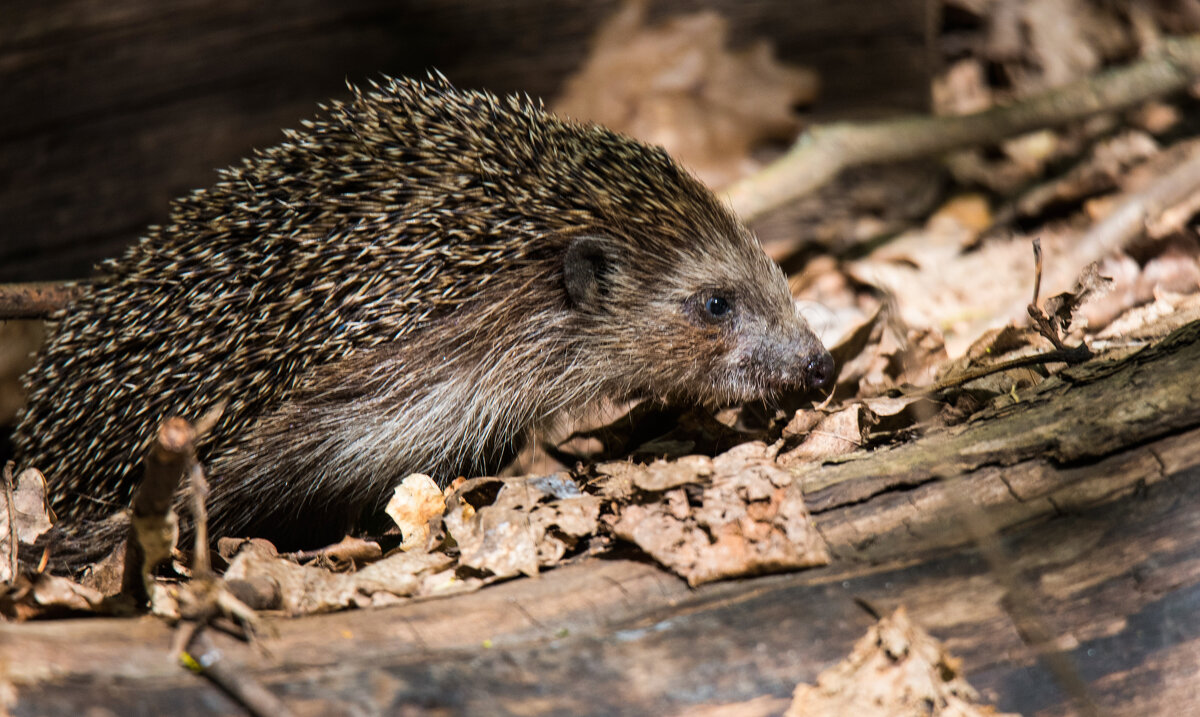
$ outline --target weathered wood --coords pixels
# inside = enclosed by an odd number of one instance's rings
[[[0,12],[0,76],[5,108],[0,119],[0,281],[71,278],[86,275],[92,262],[116,254],[149,223],[165,220],[169,199],[213,182],[213,171],[281,138],[280,130],[314,114],[316,102],[344,95],[346,79],[362,82],[381,73],[417,75],[436,67],[461,86],[553,97],[562,81],[585,57],[594,28],[617,9],[619,0],[406,0],[293,1],[284,6],[247,0],[116,0],[72,0],[54,3],[6,2]],[[927,4],[921,0],[798,0],[792,4],[763,0],[664,0],[651,4],[656,17],[708,8],[728,16],[734,44],[770,37],[783,59],[816,67],[825,81],[821,107],[835,113],[925,108],[928,93]]]
[[[838,465],[807,468],[819,523],[840,559],[821,570],[704,586],[694,590],[646,563],[592,560],[452,599],[407,604],[396,608],[272,622],[259,651],[221,638],[227,660],[260,679],[299,712],[330,714],[399,710],[460,714],[666,714],[692,706],[749,700],[762,694],[785,699],[796,682],[809,680],[842,657],[872,621],[859,601],[886,613],[900,604],[963,660],[968,679],[1002,709],[1027,714],[1062,714],[1065,698],[1025,645],[1003,606],[1008,591],[1022,590],[1110,715],[1191,714],[1200,710],[1194,675],[1200,670],[1200,417],[1193,406],[1200,397],[1200,323],[1122,362],[1097,361],[960,427]],[[235,714],[225,698],[169,661],[170,630],[152,619],[0,625],[0,672],[17,692],[12,714],[70,713],[101,703],[118,713]],[[1003,545],[1022,584],[1003,584],[970,543],[956,504],[964,495],[1005,531]]]

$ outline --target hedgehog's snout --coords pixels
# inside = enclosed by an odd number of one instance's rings
[[[772,391],[824,391],[831,386],[836,376],[835,364],[831,354],[801,320],[783,327],[776,327],[759,340],[752,351],[750,363],[754,372],[764,379],[765,388]]]
[[[821,346],[817,354],[809,358],[805,367],[806,383],[811,390],[824,392],[832,386],[836,374],[834,360],[830,352]]]

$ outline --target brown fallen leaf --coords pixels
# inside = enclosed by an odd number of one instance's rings
[[[1070,291],[1061,293],[1051,297],[1045,301],[1044,310],[1061,337],[1070,329],[1075,314],[1083,303],[1089,299],[1107,292],[1112,282],[1111,278],[1100,275],[1098,263],[1092,263],[1085,268]]]
[[[320,561],[323,565],[336,568],[350,567],[376,561],[382,557],[383,553],[379,544],[374,541],[347,535],[339,542],[315,550],[285,553],[281,557],[299,562],[306,562],[314,560]],[[273,544],[268,552],[275,553]]]
[[[869,430],[878,423],[878,416],[863,403],[855,403],[839,411],[820,417],[816,424],[801,434],[799,444],[782,452],[778,458],[779,465],[786,467],[806,462],[817,461],[853,452],[867,444]],[[801,415],[813,412],[799,411],[789,427],[799,423],[808,424],[812,417]],[[799,430],[793,428],[792,434],[800,434]]]
[[[539,568],[554,565],[583,539],[596,533],[601,501],[597,497],[583,493],[567,474],[555,474],[550,476],[515,478],[482,478],[465,481],[448,499],[444,525],[460,549],[459,565],[488,573],[498,578],[514,576],[519,574],[536,575]],[[489,504],[475,506],[466,499],[467,495],[487,489],[496,490],[495,497]]]
[[[99,592],[66,578],[43,572],[32,575],[18,575],[13,584],[0,589],[0,614],[14,620],[24,620],[73,613],[94,613],[102,611],[104,598]]]
[[[903,607],[899,608],[889,617],[881,619],[855,646],[846,659],[821,673],[815,686],[803,683],[797,686],[785,717],[909,717],[1001,717],[992,706],[979,704],[979,695],[962,677],[960,661],[947,653],[941,643],[912,623]]]
[[[675,16],[657,26],[646,25],[647,2],[627,2],[597,33],[590,56],[578,73],[566,82],[564,93],[554,105],[555,112],[578,119],[590,120],[663,147],[712,187],[721,187],[757,168],[750,151],[765,139],[790,139],[800,127],[794,108],[814,101],[820,84],[815,71],[781,64],[765,41],[741,50],[728,49],[728,23],[714,11]]]
[[[829,556],[824,542],[810,520],[799,486],[793,483],[792,475],[773,461],[771,449],[763,443],[746,443],[708,461],[691,459],[682,467],[657,466],[640,468],[630,466],[622,477],[632,488],[629,495],[615,506],[610,528],[615,535],[634,543],[659,562],[695,585],[720,579],[827,564]],[[665,486],[662,490],[632,489],[639,485]],[[679,479],[690,469],[691,480],[682,484]],[[671,475],[671,481],[659,480],[662,475]]]
[[[986,331],[968,347],[964,355],[943,365],[935,383],[949,384],[973,372],[1024,356],[1032,356],[1052,350],[1054,346],[1034,329],[1010,325]],[[989,400],[993,396],[1007,394],[1015,388],[1022,388],[1040,383],[1044,376],[1028,366],[989,374],[965,384],[965,388],[971,391],[979,401]]]
[[[0,528],[6,537],[14,527],[18,541],[25,544],[32,544],[45,532],[51,528],[53,520],[47,497],[47,485],[44,476],[36,468],[28,468],[17,475],[14,480],[11,507],[15,517],[15,521],[10,529],[8,503],[3,506],[4,510],[0,512]],[[0,494],[0,501],[5,498]]]
[[[456,585],[437,575],[452,569],[453,559],[443,553],[394,553],[353,573],[336,573],[320,567],[299,564],[276,555],[260,544],[247,542],[233,559],[224,576],[227,581],[242,580],[252,582],[267,576],[278,584],[281,609],[293,615],[329,612],[347,607],[363,607],[394,603],[400,598],[452,591],[466,591],[477,589],[482,583],[478,581],[457,581]]]
[[[0,583],[11,581],[14,576],[12,568],[17,547],[12,540],[15,536],[17,544],[32,545],[38,537],[51,528],[53,520],[47,499],[47,488],[44,476],[35,468],[27,468],[13,479],[11,462],[4,469],[4,483],[11,481],[11,504],[8,498],[8,491],[4,485],[0,485]]]

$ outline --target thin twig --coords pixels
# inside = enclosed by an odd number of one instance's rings
[[[10,460],[5,463],[3,470],[3,478],[6,501],[9,532],[9,580],[15,580],[18,572],[19,566],[18,534],[15,508],[14,504],[14,486],[13,482],[14,462]]]
[[[1082,363],[1092,358],[1093,354],[1085,343],[1075,347],[1065,347],[1042,353],[1024,356],[987,366],[978,367],[940,381],[933,385],[919,388],[904,394],[910,396],[928,395],[950,388],[961,386],[986,376],[1028,366],[1059,362],[1071,364]]]
[[[1184,88],[1200,74],[1200,37],[1165,37],[1158,53],[1144,60],[1081,80],[1009,105],[970,115],[947,117],[913,116],[872,123],[838,123],[812,128],[803,134],[783,157],[726,190],[728,202],[743,219],[752,220],[819,188],[849,167],[917,158],[997,141],[1038,128],[1059,125],[1103,112],[1119,110]]]
[[[1040,238],[1033,238],[1032,243],[1035,261],[1035,277],[1033,291],[1033,295],[1030,306],[1039,306],[1039,296],[1042,279],[1043,267],[1043,255],[1040,240]]]
[[[286,717],[293,714],[281,700],[239,666],[232,666],[227,664],[221,651],[213,645],[205,630],[199,629],[192,632],[187,649],[181,653],[181,660],[187,668],[213,683],[253,715],[264,717]]]

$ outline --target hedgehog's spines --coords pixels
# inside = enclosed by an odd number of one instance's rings
[[[723,204],[662,152],[596,126],[563,122],[527,96],[457,90],[433,70],[425,81],[385,77],[330,103],[273,146],[219,172],[215,184],[173,201],[168,221],[147,231],[121,258],[103,263],[98,280],[62,318],[27,382],[30,398],[15,437],[21,461],[44,468],[53,485],[55,509],[69,519],[102,516],[103,506],[124,505],[139,477],[142,453],[160,421],[174,414],[193,419],[223,400],[226,412],[198,447],[213,482],[212,514],[217,531],[289,532],[322,508],[337,507],[346,520],[376,504],[407,472],[432,472],[442,478],[494,468],[528,430],[555,414],[603,397],[622,399],[644,396],[727,401],[762,395],[802,381],[786,355],[787,372],[762,367],[778,335],[809,354],[820,349],[795,315],[783,276]],[[564,293],[562,257],[573,240],[595,234],[620,247],[603,270],[602,306],[573,306]],[[690,308],[697,292],[720,290],[737,296],[745,315],[734,328],[709,325]]]

